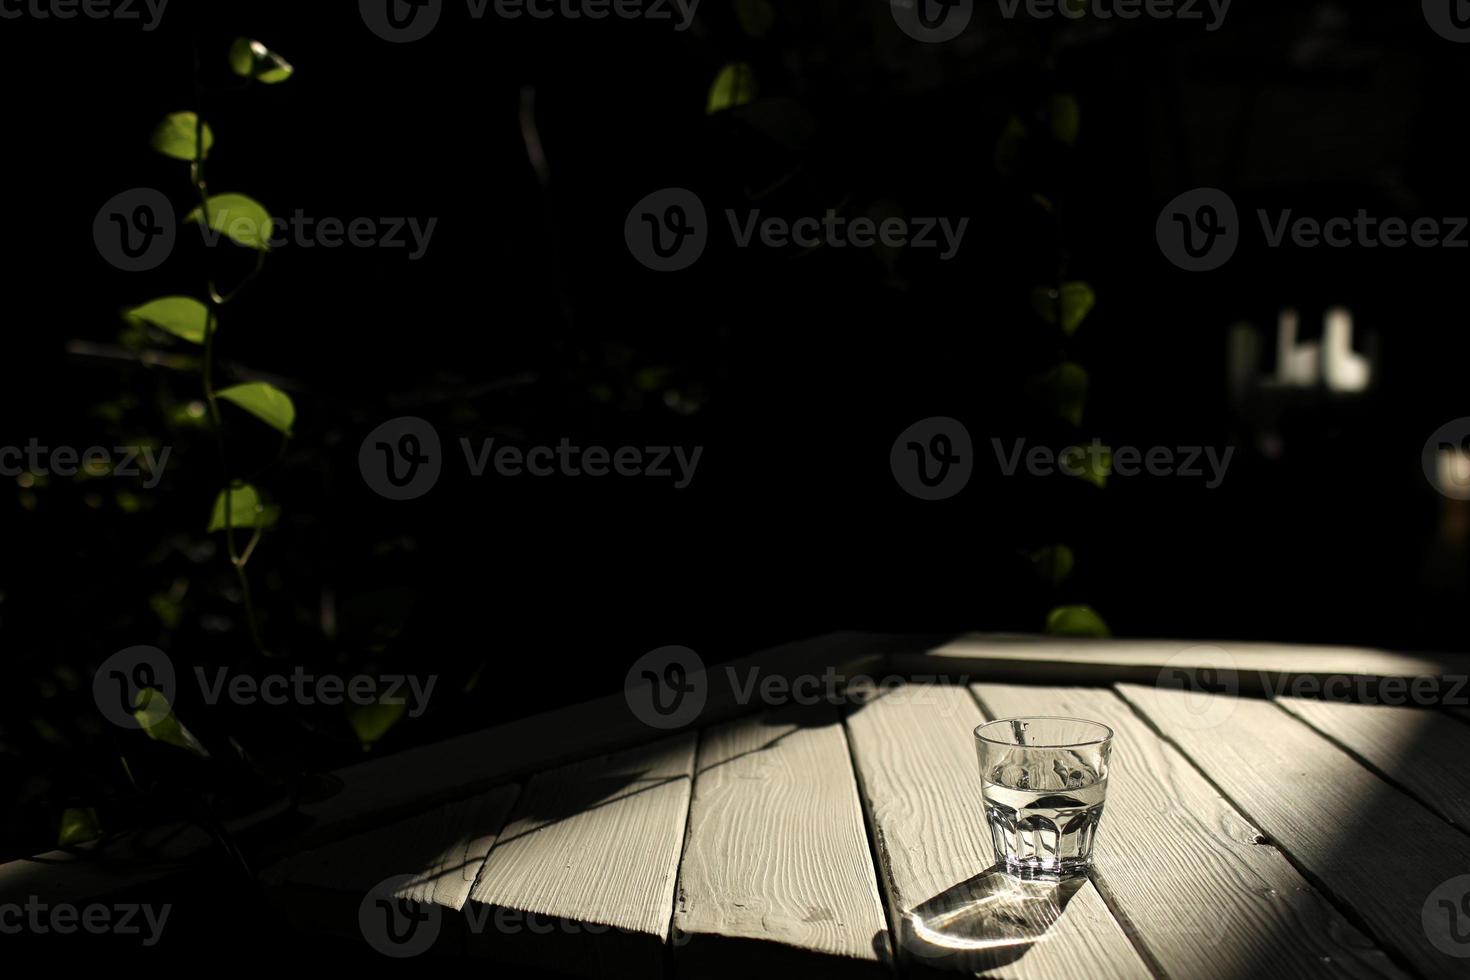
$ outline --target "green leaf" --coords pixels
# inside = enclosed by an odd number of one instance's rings
[[[61,818],[58,839],[58,847],[63,848],[95,840],[101,836],[98,814],[94,808],[70,808],[64,810]]]
[[[221,491],[216,499],[206,533],[213,533],[226,530],[226,501],[229,500],[230,525],[237,529],[271,528],[279,518],[280,509],[277,505],[264,505],[256,488],[248,484],[237,483],[231,491]]]
[[[1060,325],[1068,337],[1074,335],[1096,304],[1096,295],[1089,283],[1078,281],[1063,283],[1060,290],[1047,287],[1037,287],[1032,294],[1032,302],[1035,312],[1048,324],[1057,325],[1060,310]]]
[[[294,67],[280,55],[259,42],[251,39],[240,37],[233,42],[229,55],[230,67],[236,75],[257,80],[265,84],[277,84],[290,78],[294,72]]]
[[[198,116],[192,110],[169,114],[156,128],[151,137],[151,147],[166,156],[185,161],[195,161],[199,148]],[[207,158],[214,142],[212,128],[206,123],[203,128],[203,157]]]
[[[125,310],[123,314],[124,320],[133,324],[149,324],[193,344],[204,344],[209,312],[205,304],[191,297],[183,296],[170,296],[154,300],[139,306]]]
[[[1080,129],[1080,108],[1075,96],[1063,93],[1052,95],[1050,103],[1050,124],[1053,137],[1060,142],[1070,146],[1075,143]]]
[[[284,434],[291,435],[296,413],[294,404],[289,396],[274,386],[266,383],[249,383],[231,387],[217,393],[217,397],[238,406]]]
[[[1084,450],[1080,455],[1080,473],[1075,472],[1077,461],[1073,459],[1068,460],[1069,469],[1066,474],[1093,484],[1100,489],[1105,489],[1111,473],[1112,459],[1112,450],[1106,447],[1098,448],[1090,447],[1078,447]]]
[[[260,204],[247,196],[238,194],[224,194],[208,198],[206,204],[192,210],[186,217],[185,222],[199,222],[206,211],[208,216],[206,223],[209,228],[228,237],[243,246],[269,252],[268,240],[270,235],[272,219],[268,211]]]
[[[745,34],[753,38],[762,38],[773,28],[776,18],[776,12],[769,0],[735,0],[735,9],[738,20]]]
[[[749,64],[741,62],[728,64],[719,72],[710,90],[706,113],[711,115],[724,110],[748,104],[754,99],[757,87],[753,72]]]
[[[1110,638],[1112,634],[1106,623],[1089,605],[1072,605],[1055,608],[1048,614],[1045,631],[1048,635],[1071,637],[1085,637]]]
[[[140,693],[138,706],[132,714],[151,739],[178,747],[203,758],[209,758],[209,753],[194,735],[178,720],[165,696],[155,689],[145,688]]]
[[[1065,545],[1055,545],[1033,550],[1025,555],[1040,578],[1054,585],[1060,585],[1070,577],[1075,565],[1075,556],[1071,548]]]
[[[406,699],[396,698],[394,703],[353,704],[348,706],[348,720],[364,749],[369,748],[387,734],[405,715],[407,711]]]
[[[1080,426],[1090,381],[1087,371],[1079,365],[1071,362],[1065,362],[1044,373],[1028,379],[1027,388],[1032,397],[1044,405],[1054,414],[1070,422],[1075,426]]]

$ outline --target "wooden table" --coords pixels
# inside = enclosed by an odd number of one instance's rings
[[[507,732],[462,740],[418,757],[418,768],[465,773],[452,801],[286,857],[267,874],[274,893],[303,922],[356,937],[415,909],[432,953],[479,956],[577,975],[707,977],[924,975],[954,972],[1017,978],[1470,976],[1470,721],[1452,709],[1344,703],[1274,694],[1283,678],[1347,676],[1375,694],[1387,679],[1446,675],[1446,665],[1371,651],[1191,644],[1098,644],[975,637],[921,649],[863,649],[854,664],[945,676],[946,683],[904,682],[857,703],[776,708],[723,704],[690,730],[662,735],[610,720],[628,709],[614,700],[576,716],[588,728],[559,748],[510,743]],[[1024,714],[1067,715],[1103,721],[1117,733],[1093,876],[1061,886],[1019,883],[997,873],[984,819],[972,729],[986,719]],[[1212,668],[1221,648],[1229,655],[1240,697],[1158,684],[1161,670]],[[402,787],[358,784],[348,794],[394,801],[381,812],[402,812]],[[398,875],[384,893],[418,905],[374,905],[368,893]],[[534,770],[486,788],[491,774],[514,771],[529,752]],[[413,782],[411,761],[368,771]],[[554,727],[532,719],[520,734]]]

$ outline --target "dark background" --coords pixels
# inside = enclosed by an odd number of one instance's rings
[[[693,31],[647,22],[474,22],[452,1],[436,33],[418,44],[388,45],[366,31],[353,4],[172,1],[158,31],[105,21],[0,21],[8,183],[5,271],[9,373],[0,391],[0,445],[120,445],[153,438],[174,447],[168,479],[154,492],[98,480],[1,483],[0,650],[10,684],[0,716],[9,855],[49,847],[61,808],[99,805],[115,827],[134,812],[115,759],[135,750],[96,722],[90,672],[116,649],[155,644],[181,666],[436,674],[442,695],[425,718],[400,723],[374,749],[381,752],[617,690],[632,660],[658,645],[686,644],[711,662],[826,630],[1040,632],[1053,606],[1087,603],[1122,637],[1236,638],[1464,650],[1465,532],[1419,466],[1425,439],[1465,409],[1464,250],[1265,249],[1252,213],[1469,215],[1461,110],[1470,52],[1430,32],[1416,3],[1236,3],[1217,33],[1195,23],[1006,22],[984,3],[964,39],[923,46],[897,32],[883,4],[827,1],[784,6],[766,38],[748,38],[722,0],[704,0]],[[284,510],[249,567],[272,665],[252,652],[224,560],[202,532],[221,477],[207,430],[171,423],[170,410],[199,396],[197,376],[130,363],[118,310],[168,293],[198,293],[205,250],[187,234],[164,269],[126,275],[101,260],[89,232],[99,206],[118,191],[149,185],[188,205],[187,165],[150,152],[147,135],[166,113],[193,107],[194,45],[210,84],[230,85],[224,55],[236,35],[260,38],[298,67],[287,84],[209,96],[211,190],[247,192],[282,216],[439,218],[426,258],[411,263],[403,250],[281,248],[222,325],[219,359],[279,379],[298,404],[297,434],[280,464],[256,481]],[[730,247],[725,229],[694,269],[662,276],[636,264],[622,240],[627,211],[651,190],[685,185],[717,213],[774,184],[761,209],[791,217],[894,203],[907,213],[972,219],[958,257],[827,250],[805,255]],[[1297,306],[1309,335],[1329,305],[1348,305],[1376,355],[1374,389],[1355,399],[1308,393],[1268,405],[1269,427],[1226,397],[1227,330],[1240,320],[1259,324],[1270,370],[1277,310]],[[676,492],[667,481],[469,478],[458,438],[504,443],[705,447],[693,486]],[[1000,479],[990,438],[1060,446],[1097,437],[1115,446],[1239,446],[1222,488],[1187,479]],[[208,711],[182,700],[179,715],[213,745],[235,737],[260,774],[334,768],[364,753],[338,710]],[[1160,255],[1153,228],[1164,202],[1197,185],[1228,190],[1250,224],[1242,250],[1218,273],[1185,274]],[[358,445],[377,424],[406,414],[431,420],[447,444],[445,477],[421,500],[393,504],[368,491],[357,470]],[[962,420],[977,443],[978,475],[958,498],[930,504],[905,495],[889,473],[889,446],[914,421],[943,414]],[[1044,135],[1044,107],[1060,92],[1075,95],[1083,121],[1075,147],[1039,146],[1018,175],[997,172],[996,142],[1012,115]],[[1056,420],[1027,397],[1027,380],[1063,355],[1087,366],[1093,384],[1080,429]],[[1030,288],[1054,281],[1064,251],[1068,277],[1092,283],[1099,305],[1070,341],[1031,313]],[[729,61],[748,61],[779,118],[778,138],[746,113],[705,114],[711,80]],[[1075,549],[1076,573],[1060,586],[1039,578],[1021,553],[1056,543]],[[275,447],[238,414],[228,419],[242,472],[269,460]],[[528,162],[520,113],[529,90],[551,177],[549,194]],[[77,354],[76,342],[109,346],[122,359]],[[1062,229],[1036,202],[1065,202]],[[158,335],[147,348],[190,353]]]

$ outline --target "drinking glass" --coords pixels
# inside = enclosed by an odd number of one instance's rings
[[[996,720],[976,727],[975,734],[985,808],[998,863],[1012,876],[1031,879],[1064,879],[1086,874],[1106,794],[1112,730],[1097,722],[1065,717],[1025,717]]]

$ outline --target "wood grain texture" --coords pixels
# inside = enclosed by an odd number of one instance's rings
[[[845,631],[776,646],[709,672],[709,698],[696,727],[743,715],[750,706],[731,679],[755,670],[763,677],[795,677],[834,668],[841,673],[895,673],[920,676],[973,674],[991,679],[1074,684],[1128,682],[1152,684],[1165,664],[1184,669],[1192,662],[1212,664],[1215,650],[1225,649],[1237,662],[1242,691],[1276,691],[1301,674],[1320,678],[1345,674],[1370,693],[1384,677],[1438,676],[1470,670],[1470,657],[1410,656],[1375,649],[1255,643],[1146,640],[1097,640],[972,633],[961,637],[890,635]],[[551,766],[571,762],[593,751],[606,751],[645,742],[655,735],[630,712],[621,693],[361,763],[333,772],[341,787],[335,795],[301,808],[316,825],[288,849],[321,842]]]
[[[485,952],[533,965],[587,974],[624,969],[657,971],[669,937],[678,864],[684,842],[695,753],[695,736],[683,734],[648,746],[563,767],[533,777],[521,794],[508,824],[484,864],[471,893],[472,905],[489,906],[493,914],[529,915],[528,924],[546,920],[539,935],[531,925],[484,930]]]
[[[1164,741],[1109,689],[983,685],[972,688],[990,714],[1000,717],[1058,715],[1099,721],[1115,732],[1106,800],[1094,853],[1095,880],[1114,913],[1167,976],[1183,978],[1292,977],[1396,977],[1404,975],[1371,941],[1350,925],[1230,803],[1224,799],[1176,748]]]
[[[1354,704],[1285,697],[1277,699],[1278,704],[1357,756],[1367,766],[1398,785],[1432,811],[1463,828],[1470,830],[1470,727],[1438,710],[1395,706]]]
[[[465,950],[465,925],[458,911],[465,904],[474,881],[520,790],[514,784],[465,800],[439,806],[428,812],[293,856],[265,870],[260,876],[267,893],[289,922],[302,931],[330,934],[360,943],[374,940],[365,933],[360,911],[371,892],[384,900],[396,899],[431,907],[436,926],[431,951],[447,955],[462,955]]]
[[[1168,640],[1111,640],[975,634],[911,648],[911,652],[890,654],[887,665],[898,673],[953,675],[966,673],[997,682],[1106,685],[1121,682],[1156,685],[1161,670],[1197,675],[1204,681],[1203,689],[1214,689],[1212,669],[1225,663],[1233,667],[1232,679],[1243,693],[1259,694],[1280,692],[1299,677],[1309,677],[1320,683],[1330,677],[1349,677],[1351,690],[1373,694],[1385,678],[1433,677],[1465,672],[1470,659],[1459,655],[1413,656],[1367,648],[1257,643]]]
[[[1426,912],[1434,890],[1470,868],[1470,838],[1382,780],[1325,737],[1269,701],[1122,684],[1118,691],[1184,752],[1318,887],[1360,918],[1375,941],[1427,977],[1464,977],[1467,962],[1440,950],[1431,939]]]
[[[991,871],[995,862],[985,816],[972,729],[985,720],[970,693],[960,686],[911,685],[897,688],[854,710],[846,721],[862,793],[869,812],[886,900],[896,929],[900,956],[910,971],[965,969],[996,978],[1143,978],[1152,975],[1090,882],[1080,881],[1066,888],[1023,886]]]
[[[766,969],[799,969],[804,974],[860,975],[865,966],[875,975],[886,970],[887,926],[845,734],[836,710],[826,705],[754,716],[710,729],[702,733],[674,919],[679,973],[707,977]]]
[[[297,840],[287,843],[281,854],[372,827],[387,820],[548,768],[657,739],[672,734],[651,729],[631,711],[623,691],[613,695],[359,763],[333,772],[339,790],[329,797],[300,808],[315,824]],[[897,641],[877,634],[840,632],[778,646],[707,671],[708,691],[705,707],[691,729],[748,713],[752,708],[740,685],[754,670],[760,678],[820,675],[826,667],[849,673],[865,663],[874,663]]]
[[[270,876],[281,883],[354,892],[361,896],[388,877],[402,877],[406,880],[392,893],[400,899],[433,904],[457,911],[462,908],[520,790],[512,784],[466,800],[439,806],[424,814],[293,856]]]

